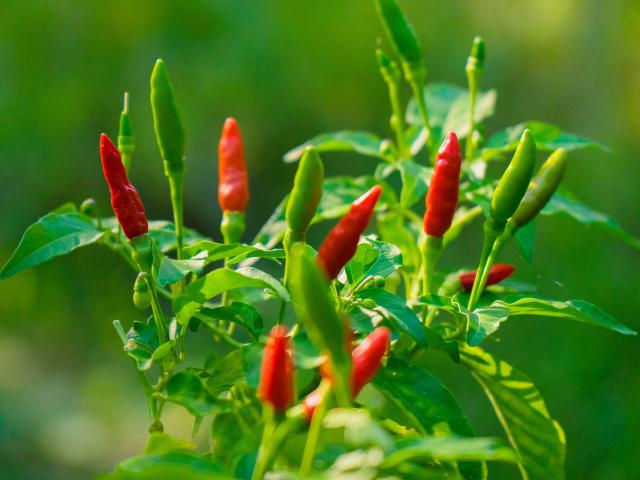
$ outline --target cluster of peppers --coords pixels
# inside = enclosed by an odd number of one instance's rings
[[[367,228],[382,193],[381,186],[375,185],[352,203],[351,207],[326,237],[314,258],[305,244],[306,236],[322,196],[324,169],[321,158],[313,148],[307,148],[300,160],[285,212],[287,229],[283,241],[286,258],[284,284],[290,291],[297,316],[312,341],[326,356],[319,386],[290,411],[313,424],[316,411],[334,398],[339,406],[348,406],[379,369],[391,342],[391,331],[380,325],[354,348],[353,335],[348,319],[331,292],[331,285],[355,253],[361,236]],[[563,149],[555,150],[532,180],[536,157],[536,144],[530,132],[525,130],[509,165],[495,187],[484,227],[484,243],[477,271],[460,273],[458,289],[470,291],[468,309],[473,310],[485,287],[502,281],[514,272],[513,265],[494,263],[501,249],[515,233],[537,215],[557,189],[566,168],[567,156]],[[99,137],[102,166],[111,196],[111,204],[124,234],[130,241],[132,257],[140,271],[134,286],[134,304],[141,309],[152,308],[160,342],[165,342],[169,334],[153,280],[155,242],[147,235],[148,223],[140,196],[127,177],[135,149],[128,113],[128,99],[125,95],[125,107],[121,117],[117,148],[104,133]],[[444,245],[443,239],[452,224],[458,206],[460,178],[463,163],[460,143],[455,133],[449,132],[437,153],[425,203],[424,238],[422,245],[422,295],[433,295],[436,266]],[[156,137],[170,187],[176,234],[177,259],[183,258],[183,225],[182,204],[185,167],[184,134],[165,64],[159,59],[151,77],[151,101]],[[222,213],[221,232],[226,244],[239,242],[245,228],[244,213],[249,201],[248,178],[242,137],[236,119],[229,118],[225,121],[219,144],[219,181],[218,198]],[[290,340],[297,332],[297,325],[290,331],[282,324],[284,305],[277,323],[269,335],[264,349],[258,396],[268,410],[277,417],[296,403],[295,370]],[[422,85],[424,70],[420,46],[393,0],[376,0],[392,42],[403,61],[403,72],[413,87]],[[484,43],[476,38],[466,67],[470,84],[478,86],[484,59]],[[390,88],[400,72],[382,51],[378,51],[378,62]],[[428,149],[434,143],[423,95],[416,88],[415,96],[426,130]],[[402,117],[393,112],[392,129],[402,132]],[[473,126],[467,144],[466,158],[473,158]],[[401,153],[406,146],[399,134],[398,146]],[[429,324],[428,311],[424,310],[424,323]],[[261,463],[259,454],[257,472]]]

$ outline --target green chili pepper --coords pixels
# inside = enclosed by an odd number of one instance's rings
[[[511,218],[511,220],[519,229],[531,221],[545,206],[557,189],[563,177],[566,170],[568,157],[566,152],[562,147],[553,152],[541,167],[531,182],[527,191],[518,208]]]
[[[516,210],[526,192],[534,170],[536,157],[536,146],[533,136],[527,128],[522,135],[520,142],[508,167],[501,178],[493,194],[491,201],[490,215],[497,225],[503,228],[508,218],[512,216]]]
[[[466,156],[467,160],[473,160],[476,143],[476,138],[475,109],[477,94],[479,90],[481,77],[483,72],[485,55],[485,46],[481,37],[476,36],[473,41],[471,51],[467,61],[466,68],[469,90],[469,132],[466,142]]]
[[[324,173],[323,162],[315,149],[308,147],[305,151],[299,163],[292,190],[287,203],[285,215],[288,229],[285,243],[291,244],[305,241],[307,230],[315,214],[322,195],[322,188]]]
[[[151,104],[154,122],[154,128],[159,149],[164,162],[165,175],[169,178],[171,200],[175,226],[178,259],[183,258],[183,200],[184,160],[184,132],[174,99],[173,89],[168,76],[165,65],[162,59],[158,59],[155,65],[150,79],[151,89]],[[179,293],[182,289],[183,283],[181,279],[176,288]]]
[[[297,243],[291,247],[291,274],[292,298],[298,318],[303,322],[312,340],[320,351],[328,351],[335,376],[335,387],[338,404],[343,407],[350,405],[349,382],[351,372],[351,358],[345,347],[345,341],[347,330],[345,324],[337,312],[329,296],[329,282],[306,250],[306,246],[302,243]]]
[[[245,216],[244,212],[224,211],[222,217],[220,228],[225,244],[237,243],[240,241],[241,237],[245,230]]]
[[[137,277],[134,284],[133,293],[133,302],[137,309],[144,311],[148,309],[151,304],[151,294],[149,290],[149,286],[147,282],[148,274],[143,272],[140,272]]]
[[[402,59],[404,64],[411,70],[425,70],[424,64],[422,50],[417,37],[412,27],[405,17],[395,0],[376,0],[376,8],[385,28],[387,34],[397,53]]]
[[[165,165],[165,174],[169,177],[175,174],[179,174],[184,171],[185,143],[184,132],[175,101],[173,88],[168,76],[165,64],[162,59],[158,59],[155,65],[150,79],[151,89],[151,104],[153,115],[154,128],[158,145]]]
[[[122,161],[125,167],[125,170],[129,173],[131,166],[133,155],[135,151],[135,139],[133,135],[129,115],[129,92],[124,92],[124,106],[120,116],[118,137],[117,139],[118,149],[121,155]]]

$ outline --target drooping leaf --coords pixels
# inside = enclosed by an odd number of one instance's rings
[[[236,243],[230,244],[226,244],[215,242],[208,240],[204,240],[195,243],[189,246],[184,249],[185,254],[193,258],[198,254],[198,257],[204,253],[204,257],[207,264],[217,261],[228,259],[227,265],[232,265],[248,258],[258,258],[277,259],[284,258],[284,250],[280,249],[266,249],[258,246],[254,246]]]
[[[381,369],[372,381],[374,385],[389,401],[397,406],[412,423],[419,433],[423,435],[431,434],[444,435],[455,434],[464,437],[473,437],[474,434],[469,421],[458,403],[446,387],[434,376],[423,369],[405,362],[397,358],[391,357],[385,368]],[[482,463],[472,462],[465,462],[460,464],[460,471],[466,479],[484,479],[486,469]]]
[[[523,131],[526,129],[530,130],[535,140],[537,149],[541,151],[552,151],[558,148],[563,148],[568,151],[589,148],[593,148],[608,151],[607,147],[599,143],[584,137],[564,132],[559,128],[553,125],[539,121],[528,121],[507,128],[496,133],[490,137],[482,149],[481,154],[482,158],[489,159],[502,156],[507,153],[514,151],[517,146]]]
[[[550,415],[540,394],[529,378],[505,362],[495,358],[487,352],[477,347],[465,347],[462,351],[462,362],[470,368],[473,376],[480,384],[489,398],[506,432],[510,442],[521,458],[520,468],[524,480],[549,480],[564,479],[565,437],[562,428]]]
[[[288,301],[289,297],[288,293],[281,283],[271,276],[264,272],[250,267],[244,267],[235,271],[230,269],[222,268],[212,271],[189,285],[183,294],[174,299],[173,306],[179,324],[185,326],[194,314],[205,302],[226,291],[241,288],[256,288],[267,289],[283,300]]]
[[[571,218],[584,225],[595,227],[621,240],[640,250],[640,238],[629,233],[620,226],[617,221],[605,214],[593,210],[564,193],[556,192],[542,211],[541,215],[562,215]]]
[[[284,162],[296,162],[302,155],[307,147],[312,146],[319,152],[342,151],[352,151],[367,156],[382,158],[381,149],[382,139],[372,133],[346,130],[321,134],[298,146],[287,152],[284,156]]]
[[[89,245],[98,241],[105,234],[96,228],[91,218],[74,211],[64,213],[50,213],[44,216],[26,230],[16,249],[6,264],[0,272],[0,279],[6,279],[18,273],[48,261],[55,257],[67,254],[78,248]]]

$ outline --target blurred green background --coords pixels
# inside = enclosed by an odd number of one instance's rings
[[[167,60],[187,132],[188,164],[186,218],[189,225],[217,239],[220,214],[216,199],[216,145],[225,116],[237,116],[244,134],[252,183],[248,233],[252,236],[288,189],[295,168],[280,161],[284,151],[318,133],[347,127],[388,134],[386,87],[378,75],[373,51],[383,35],[371,1],[316,0],[241,2],[237,0],[137,1],[4,0],[0,5],[0,262],[5,263],[25,228],[43,214],[66,201],[94,197],[107,210],[108,195],[99,166],[98,135],[103,131],[115,136],[123,91],[130,90],[132,119],[138,146],[132,176],[152,218],[170,217],[168,191],[152,130],[147,78],[157,56]],[[640,149],[640,3],[633,0],[537,0],[533,1],[405,0],[400,2],[413,22],[425,48],[430,80],[465,84],[464,63],[473,35],[482,34],[488,49],[484,86],[499,89],[497,112],[487,125],[489,132],[528,119],[541,119],[610,145],[615,153],[581,152],[573,155],[565,184],[586,204],[615,216],[631,233],[640,234],[638,181]],[[0,283],[0,479],[81,479],[109,468],[117,461],[142,449],[147,422],[144,396],[110,323],[117,317],[127,326],[139,316],[129,301],[134,275],[109,252],[92,247]],[[502,328],[502,342],[490,347],[532,377],[568,436],[567,477],[586,479],[628,479],[640,470],[640,385],[636,374],[640,340],[557,319],[517,319]],[[561,299],[584,297],[638,331],[638,251],[597,231],[588,231],[569,220],[546,218],[539,225],[534,265],[526,265],[512,248],[505,257],[518,265],[520,279],[534,281],[543,292]],[[467,374],[439,356],[433,356],[433,368],[459,397],[480,435],[501,432],[488,403]],[[478,223],[442,260],[450,267],[473,264],[479,251]],[[325,155],[328,174],[371,172],[372,161],[348,155]],[[187,437],[192,426],[179,409],[169,411],[171,430]],[[497,469],[493,478],[517,478],[515,469]],[[200,350],[212,348],[211,343],[201,342]]]

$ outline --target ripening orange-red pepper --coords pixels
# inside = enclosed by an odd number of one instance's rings
[[[226,118],[220,139],[218,152],[219,156],[219,184],[218,197],[220,206],[223,212],[244,212],[249,201],[249,190],[243,142],[237,121],[233,117]]]
[[[496,284],[504,280],[513,274],[515,270],[514,266],[510,264],[495,264],[491,267],[486,286],[488,286]],[[462,288],[466,291],[471,291],[476,277],[477,271],[471,271],[459,274],[459,278]]]
[[[276,412],[281,412],[294,402],[294,382],[295,368],[290,346],[287,329],[282,325],[277,325],[272,329],[263,353],[258,394],[262,402],[271,404]]]

